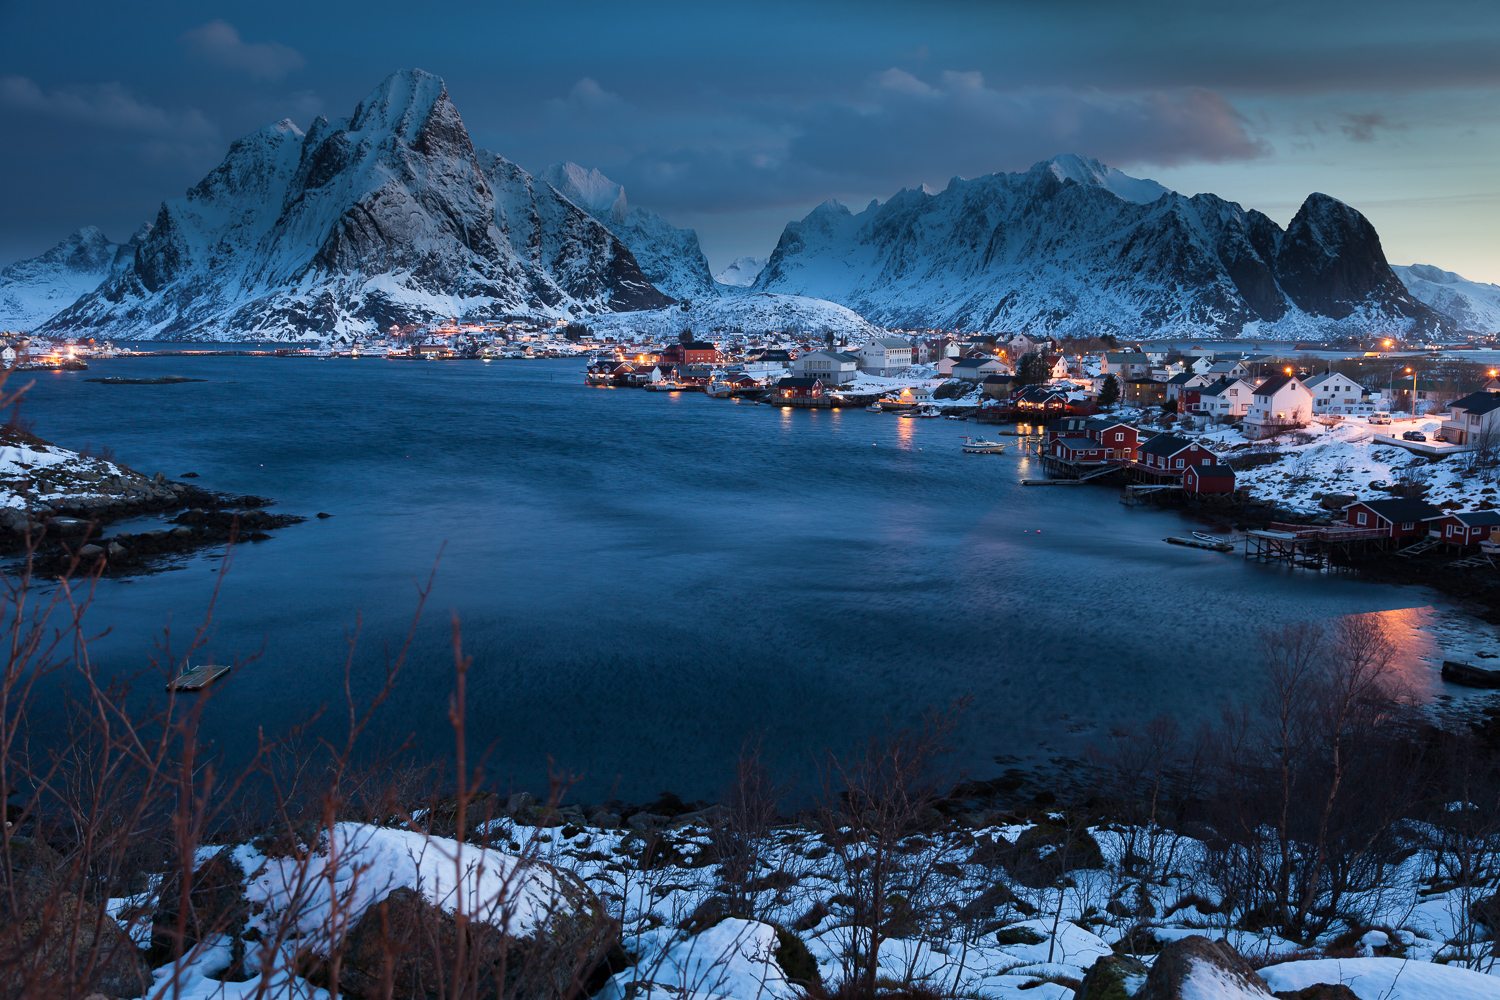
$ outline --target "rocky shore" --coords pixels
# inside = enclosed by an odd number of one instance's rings
[[[152,570],[201,548],[236,541],[261,541],[270,537],[268,531],[301,522],[305,518],[264,510],[274,502],[264,497],[218,493],[156,474],[151,477],[108,459],[65,449],[15,427],[0,428],[0,555],[19,555],[32,550],[34,569],[46,575],[96,571],[115,576]],[[124,519],[157,514],[165,519],[161,529],[109,534],[109,526]]]

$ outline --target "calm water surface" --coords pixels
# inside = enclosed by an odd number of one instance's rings
[[[109,446],[123,463],[172,476],[195,470],[206,488],[271,495],[289,513],[333,513],[234,551],[203,659],[256,658],[219,689],[207,723],[225,753],[244,753],[259,726],[273,732],[340,698],[347,639],[357,628],[356,685],[368,691],[411,620],[419,586],[435,567],[437,581],[411,659],[379,730],[390,741],[414,732],[417,753],[445,753],[452,663],[449,628],[456,615],[471,657],[471,738],[492,748],[488,770],[500,784],[539,782],[548,756],[585,778],[580,797],[712,796],[722,789],[744,740],[758,736],[784,777],[802,777],[822,747],[843,747],[961,697],[973,698],[957,738],[957,758],[978,778],[1000,770],[995,758],[1076,753],[1087,741],[1165,711],[1198,720],[1255,689],[1256,635],[1266,625],[1374,611],[1419,627],[1430,593],[1251,567],[1235,556],[1164,546],[1162,536],[1193,528],[1174,513],[1123,509],[1112,489],[1019,487],[1037,469],[1022,455],[964,456],[958,440],[975,425],[848,411],[800,411],[683,396],[584,387],[579,362],[416,363],[161,357],[96,362],[89,372],[38,376],[25,408],[39,434],[70,446]],[[222,553],[207,553],[170,572],[100,585],[88,622],[102,637],[93,654],[107,671],[137,671],[169,622],[179,643],[209,607]],[[155,386],[97,385],[85,376],[185,374],[206,382]],[[1406,649],[1407,667],[1418,686],[1432,688],[1431,670]]]

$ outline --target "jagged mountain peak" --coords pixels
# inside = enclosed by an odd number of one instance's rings
[[[1141,204],[1149,204],[1170,193],[1169,189],[1152,180],[1134,177],[1093,158],[1071,153],[1064,153],[1038,163],[1031,168],[1030,173],[1048,173],[1061,182],[1071,181],[1087,187],[1101,188],[1125,200]]]
[[[560,194],[602,223],[631,250],[648,279],[666,294],[686,300],[719,294],[721,290],[713,277],[694,230],[676,227],[654,212],[629,204],[625,188],[595,168],[588,168],[572,162],[551,164],[540,177]]]
[[[550,165],[541,175],[544,180],[573,202],[596,216],[605,216],[620,221],[624,220],[629,210],[624,187],[606,176],[596,168],[587,168],[569,161]]]
[[[349,122],[348,130],[353,132],[380,131],[398,134],[408,143],[414,141],[429,117],[445,103],[451,106],[446,85],[442,78],[424,70],[414,68],[392,72],[358,104]]]
[[[1266,216],[1210,194],[1189,198],[1082,156],[1047,159],[1021,174],[995,174],[952,183],[939,195],[903,190],[879,207],[853,217],[828,202],[788,227],[754,286],[757,290],[831,299],[887,325],[1029,330],[1065,334],[1304,336],[1368,326],[1428,333],[1443,329],[1443,320],[1409,295],[1386,263],[1377,235],[1362,215],[1335,199],[1312,195],[1285,232]]]
[[[202,338],[223,336],[267,339],[351,337],[445,316],[533,315],[555,317],[618,309],[657,308],[672,301],[649,282],[626,245],[581,209],[510,162],[477,152],[441,78],[420,69],[391,74],[363,99],[347,119],[317,118],[304,133],[286,120],[258,130],[232,144],[224,160],[182,198],[167,200],[133,249],[128,267],[48,321],[51,331],[73,333],[108,326],[113,336]]]

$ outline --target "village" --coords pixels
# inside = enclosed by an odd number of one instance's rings
[[[1494,570],[1500,561],[1500,377],[1474,353],[1401,350],[1393,339],[1377,340],[1365,350],[1227,351],[1218,346],[1144,344],[1134,348],[1059,342],[1022,335],[965,339],[890,335],[839,348],[792,342],[771,346],[683,339],[662,347],[619,345],[594,351],[584,379],[591,385],[736,398],[792,409],[858,408],[906,419],[943,418],[997,425],[996,433],[1019,438],[1017,450],[1036,459],[1046,477],[1020,480],[1024,486],[1107,485],[1121,491],[1122,502],[1185,505],[1217,520],[1241,522],[1236,545],[1204,532],[1173,541],[1205,548],[1240,549],[1251,559],[1310,569],[1344,568],[1388,555],[1405,559],[1424,554],[1455,570]],[[981,442],[965,451],[1004,451],[998,442]]]

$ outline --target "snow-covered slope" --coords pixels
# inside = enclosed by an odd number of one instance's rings
[[[350,337],[445,316],[482,317],[511,314],[555,316],[663,306],[669,300],[644,277],[630,251],[597,220],[505,159],[475,149],[442,80],[419,69],[391,74],[344,120],[316,119],[305,133],[286,119],[233,143],[224,161],[183,197],[166,201],[126,267],[43,326],[49,332],[123,337],[200,339]]]
[[[1500,332],[1500,285],[1469,280],[1455,273],[1426,263],[1392,267],[1411,295],[1451,319],[1459,332],[1489,334]]]
[[[119,267],[129,262],[130,246],[112,243],[98,228],[90,226],[79,230],[39,256],[16,262],[0,270],[0,330],[29,330],[97,287]]]
[[[679,304],[656,310],[593,317],[587,321],[596,334],[616,337],[641,335],[653,339],[673,340],[686,329],[703,338],[736,331],[751,334],[774,332],[820,337],[828,333],[858,343],[878,334],[879,330],[852,310],[828,301],[798,296],[748,292],[743,294],[693,300],[685,307]]]
[[[1448,322],[1409,295],[1386,261],[1376,233],[1360,213],[1325,195],[1311,194],[1285,231],[1264,215],[1206,193],[1189,198],[1071,155],[1039,163],[1027,172],[952,180],[944,191],[905,190],[856,214],[831,200],[787,228],[754,288],[831,299],[886,325],[1028,330],[1067,334],[1304,336],[1369,330],[1437,331]]]
[[[758,256],[740,256],[714,276],[718,283],[733,287],[751,287],[767,263],[767,258]]]
[[[606,177],[596,169],[587,169],[573,163],[559,163],[548,167],[541,175],[555,190],[599,220],[631,250],[646,277],[660,290],[678,299],[692,299],[720,294],[693,229],[675,227],[654,212],[629,205],[623,187]]]

